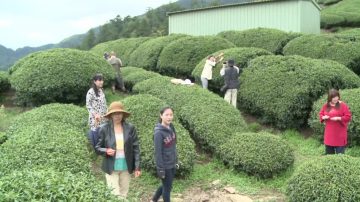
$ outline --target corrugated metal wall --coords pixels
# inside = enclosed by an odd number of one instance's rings
[[[238,6],[226,7],[171,14],[169,17],[169,33],[182,33],[192,35],[213,35],[222,31],[233,30],[242,30],[260,27],[274,28],[286,31],[313,33],[320,33],[320,23],[313,19],[320,15],[316,7],[309,1],[300,0],[298,1],[281,1],[262,3],[240,5]]]

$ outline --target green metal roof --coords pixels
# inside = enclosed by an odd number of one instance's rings
[[[242,3],[228,4],[224,5],[207,7],[203,8],[191,9],[181,11],[171,12],[167,12],[167,16],[174,15],[172,14],[177,14],[189,12],[199,11],[206,10],[217,9],[227,7],[239,6],[243,5],[256,4],[267,3],[271,2],[288,1],[300,1],[298,0],[247,0],[249,1],[241,2]],[[316,8],[318,8],[319,12],[321,9],[321,7],[313,0],[306,0],[312,2]]]

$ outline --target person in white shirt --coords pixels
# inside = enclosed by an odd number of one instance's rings
[[[219,55],[215,57],[212,55],[209,56],[205,63],[201,76],[202,87],[206,89],[208,88],[208,81],[212,79],[212,70],[218,62],[222,61],[223,59],[223,53],[220,53]]]

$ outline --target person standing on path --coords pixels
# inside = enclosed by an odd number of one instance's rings
[[[221,89],[221,91],[225,92],[224,100],[231,104],[236,108],[237,106],[237,95],[240,84],[239,77],[239,73],[240,71],[238,67],[234,66],[236,61],[232,60],[228,60],[227,65],[229,66],[225,68],[224,69],[224,65],[220,72],[220,75],[224,76],[225,84]]]
[[[111,51],[110,56],[107,61],[108,61],[108,63],[112,65],[116,73],[115,77],[115,81],[112,84],[112,92],[115,93],[115,91],[116,87],[120,88],[123,92],[126,92],[125,85],[124,87],[124,82],[122,77],[120,68],[122,67],[122,62],[116,55],[114,51]]]

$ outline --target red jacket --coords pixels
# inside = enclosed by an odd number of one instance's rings
[[[341,108],[337,109],[336,108],[331,106],[331,107],[330,111],[327,111],[327,103],[323,105],[323,106],[319,113],[320,119],[321,122],[325,124],[324,140],[324,144],[330,146],[346,146],[347,142],[347,126],[349,122],[351,119],[351,112],[350,112],[348,107],[345,103],[340,101],[340,107]],[[333,121],[329,119],[332,117],[341,117],[341,120],[337,121]],[[327,114],[330,118],[327,120],[323,120],[322,117]]]

